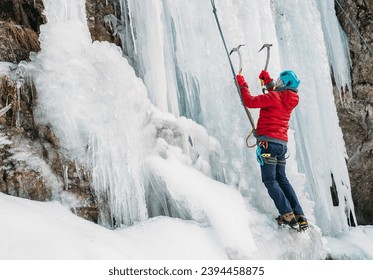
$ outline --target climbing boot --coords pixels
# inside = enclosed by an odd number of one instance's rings
[[[303,215],[295,215],[295,217],[299,225],[299,229],[301,230],[305,230],[309,227],[308,222],[305,216]]]
[[[281,226],[286,225],[292,228],[293,229],[299,230],[299,225],[297,221],[293,212],[289,212],[291,213],[287,213],[276,218],[277,223]]]

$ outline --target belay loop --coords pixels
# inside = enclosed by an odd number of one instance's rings
[[[241,91],[238,82],[236,78],[236,74],[230,57],[230,54],[227,47],[222,30],[220,24],[217,14],[217,10],[215,5],[215,1],[211,0],[211,4],[213,8],[213,11],[217,25],[220,34],[229,62],[234,79],[238,94],[247,116],[250,122],[252,129],[247,138],[246,139],[246,145],[251,148],[256,146],[256,143],[252,145],[249,145],[248,140],[251,136],[252,135],[256,136],[256,130],[254,121],[249,110],[244,104],[241,94]]]

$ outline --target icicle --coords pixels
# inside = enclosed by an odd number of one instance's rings
[[[63,166],[63,176],[64,182],[63,180],[64,184],[64,190],[68,190],[69,188],[68,170],[68,166],[69,165],[65,164]]]
[[[20,122],[21,98],[21,94],[23,94],[25,82],[25,80],[28,76],[27,63],[26,61],[21,61],[18,65],[15,75],[16,79],[16,87],[17,91],[16,102],[16,107],[15,105],[16,110],[16,114],[15,127],[19,127],[20,126]]]
[[[132,13],[130,3],[128,0],[120,0],[120,4],[122,16],[122,20],[121,20],[125,28],[124,27],[123,31],[126,30],[126,32],[121,33],[122,38],[121,36],[122,46],[124,50],[128,49],[128,46],[129,42],[135,42],[135,38],[134,31],[135,33],[134,27],[132,21],[133,21],[132,17]],[[133,43],[134,53],[136,56],[137,54],[137,48],[135,43]],[[124,44],[127,44],[127,47],[124,46]],[[127,17],[128,14],[128,19]]]
[[[113,37],[114,36],[118,33],[118,28],[117,30],[118,24],[118,19],[112,14],[104,16],[104,22],[109,25],[110,28],[113,33]]]
[[[135,38],[134,31],[132,15],[130,3],[128,1],[128,13],[130,28],[131,34],[131,38],[132,42],[135,42]],[[135,43],[134,46],[134,53],[137,54],[137,48]],[[128,21],[126,21],[126,24],[128,24]]]

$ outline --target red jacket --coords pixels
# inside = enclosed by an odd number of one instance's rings
[[[291,90],[275,91],[270,91],[266,94],[255,96],[251,96],[248,86],[243,76],[238,75],[237,80],[240,87],[244,105],[249,108],[261,108],[257,125],[257,132],[258,136],[267,136],[276,139],[282,140],[288,142],[288,136],[287,134],[289,126],[288,122],[289,122],[292,110],[296,107],[299,102],[299,97],[297,93]]]

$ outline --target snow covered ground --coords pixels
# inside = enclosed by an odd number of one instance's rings
[[[214,233],[208,228],[204,228],[192,221],[188,222],[164,217],[155,218],[138,224],[126,229],[110,230],[98,225],[80,218],[73,214],[58,202],[50,202],[42,203],[0,194],[0,259],[5,260],[18,259],[16,260],[33,259],[45,260],[52,259],[78,259],[82,260],[95,259],[101,260],[108,259],[226,259],[227,255],[219,245]]]
[[[202,275],[201,267],[242,267],[251,266],[264,267],[266,279],[278,279],[279,271],[290,270],[298,274],[307,273],[301,279],[314,279],[318,277],[333,277],[340,278],[365,277],[369,273],[372,262],[319,261],[290,262],[267,261],[259,258],[248,261],[229,260],[226,253],[214,231],[195,222],[165,217],[157,217],[124,229],[110,230],[80,218],[73,214],[58,202],[37,202],[5,195],[0,193],[0,275],[2,279],[15,280],[24,278],[41,280],[54,279],[61,280],[73,277],[82,277],[96,280],[111,279],[110,270],[130,268],[146,269],[165,268],[192,269],[199,272],[190,277],[183,276],[182,279],[238,279],[230,275]],[[372,259],[373,237],[373,226],[351,228],[336,238],[327,238],[327,243],[332,257],[340,259]],[[269,252],[277,249],[278,244],[268,243],[260,249]],[[125,278],[129,279],[149,279],[149,277],[132,275]],[[174,279],[178,276],[163,276],[158,279]],[[296,236],[287,230],[285,234],[292,238]],[[298,244],[298,250],[302,250],[303,246]]]
[[[0,192],[0,260],[112,260],[116,259],[141,260],[214,260],[229,259],[224,247],[214,231],[210,227],[201,225],[193,221],[186,221],[174,218],[158,217],[141,222],[127,228],[111,230],[80,218],[73,214],[58,202],[37,202],[5,195]],[[373,259],[373,226],[360,227],[349,230],[334,238],[327,238],[326,245],[332,258],[337,259]],[[295,239],[299,238],[308,243],[307,233],[290,232],[286,229],[267,228],[267,235],[278,235],[277,243],[273,240],[260,243],[261,247],[257,259],[269,259],[264,256],[269,256],[281,246],[280,242],[287,243],[287,239],[291,238]],[[297,244],[297,251],[306,248],[308,244]],[[266,239],[266,233],[262,232],[262,238]],[[265,226],[258,223],[257,227]],[[303,252],[305,256],[309,252]],[[251,259],[256,259],[254,255]]]

